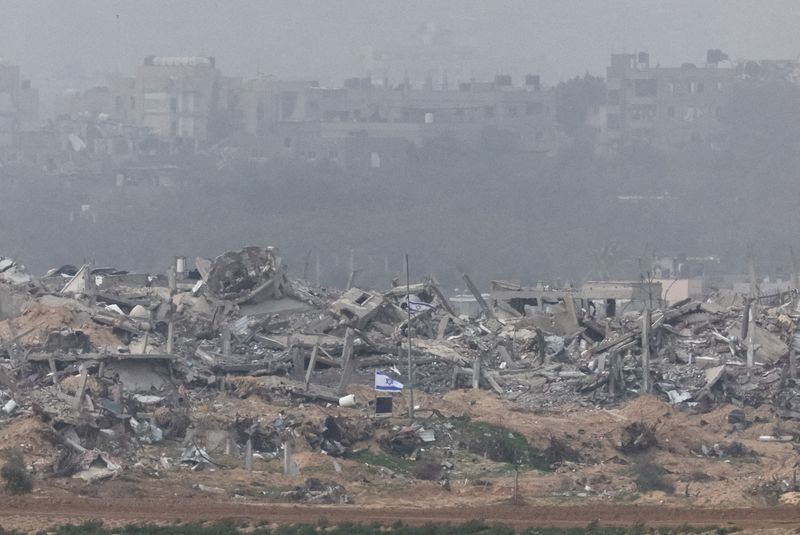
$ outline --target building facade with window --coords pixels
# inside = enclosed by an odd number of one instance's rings
[[[138,123],[149,128],[162,139],[171,143],[185,142],[196,145],[204,143],[207,139],[209,119],[218,103],[218,96],[220,76],[213,57],[164,57],[153,56],[145,58],[143,65],[138,66],[136,80],[136,95],[127,95],[127,103],[131,102],[129,97],[134,96],[133,104],[138,116]],[[126,95],[122,94],[121,106],[126,105]]]
[[[700,144],[714,146],[724,142],[723,125],[725,111],[734,87],[740,77],[738,69],[720,64],[710,50],[707,63],[702,66],[686,63],[679,67],[651,67],[648,53],[626,54],[613,54],[607,72],[606,142],[614,148],[640,143],[665,148],[678,148]]]
[[[353,160],[345,154],[365,152],[359,148],[370,147],[369,158],[357,157],[374,167],[385,161],[384,153],[393,152],[399,154],[421,147],[434,138],[449,138],[471,144],[493,143],[514,150],[544,153],[554,152],[557,140],[553,92],[540,89],[538,77],[529,76],[523,86],[513,86],[511,78],[501,76],[493,83],[463,83],[452,89],[435,89],[373,86],[369,78],[348,79],[341,88],[325,88],[314,82],[295,82],[266,79],[247,82],[242,96],[244,127],[247,134],[274,138],[278,142],[271,144],[290,156],[311,159]]]
[[[0,61],[0,152],[7,153],[14,150],[20,133],[33,130],[38,127],[39,113],[39,94],[37,89],[32,87],[30,81],[22,79],[19,66]]]

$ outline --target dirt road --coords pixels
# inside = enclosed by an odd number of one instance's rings
[[[469,520],[480,520],[490,523],[500,523],[519,528],[538,526],[575,527],[585,526],[596,519],[602,525],[627,526],[642,523],[654,527],[690,525],[695,526],[734,526],[747,529],[788,528],[800,525],[800,508],[791,507],[723,509],[674,508],[654,506],[593,505],[577,506],[523,506],[499,505],[482,507],[429,509],[373,508],[354,506],[317,506],[267,505],[194,500],[104,499],[75,497],[66,499],[6,498],[0,504],[0,525],[6,528],[33,530],[66,523],[78,523],[97,518],[112,526],[136,523],[238,519],[254,522],[289,523],[311,523],[324,519],[331,523],[354,522],[369,523],[373,522],[392,523],[399,520],[411,524],[434,522],[462,523]]]

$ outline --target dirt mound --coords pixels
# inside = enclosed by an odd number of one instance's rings
[[[65,378],[60,381],[60,385],[63,391],[71,395],[75,395],[79,388],[81,380],[80,375],[74,375]],[[103,394],[107,388],[94,376],[90,376],[86,378],[86,392],[93,396],[98,396]]]
[[[40,419],[34,416],[16,419],[6,424],[0,432],[0,451],[16,449],[22,452],[26,462],[34,467],[38,471],[46,471],[57,460],[59,453],[57,449],[48,438],[52,432],[47,424],[43,423]]]
[[[88,312],[68,301],[55,298],[50,298],[32,302],[28,305],[20,316],[0,322],[0,339],[13,339],[18,337],[18,342],[24,346],[44,348],[49,335],[53,331],[61,331],[67,329],[79,330],[89,337],[92,345],[98,349],[106,347],[114,350],[123,343],[110,329],[93,322]]]

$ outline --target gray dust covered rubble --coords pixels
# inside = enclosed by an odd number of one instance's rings
[[[193,263],[179,256],[165,274],[140,274],[88,265],[59,267],[38,278],[11,258],[0,258],[0,448],[23,450],[31,472],[42,487],[57,480],[70,481],[71,491],[120,481],[161,482],[191,493],[314,503],[368,502],[393,491],[392,481],[419,482],[429,492],[475,498],[490,488],[507,488],[511,471],[522,471],[528,495],[615,497],[654,490],[640,484],[642,462],[666,467],[668,493],[725,484],[732,474],[713,474],[704,463],[737,462],[767,463],[742,488],[742,496],[792,497],[798,489],[790,460],[800,433],[800,393],[794,365],[797,293],[741,296],[725,289],[703,299],[662,304],[660,282],[587,282],[581,287],[522,286],[512,281],[492,281],[489,294],[482,294],[466,274],[462,277],[472,293],[472,310],[461,310],[433,280],[391,281],[384,290],[320,288],[292,278],[276,247],[249,247]],[[376,395],[373,389],[377,371],[405,384],[401,393]],[[265,480],[255,490],[245,482],[256,473]],[[409,352],[414,365],[413,385],[408,382]],[[408,412],[410,386],[414,388],[414,414]],[[375,409],[391,397],[394,407]],[[696,469],[679,469],[685,463],[700,463]]]

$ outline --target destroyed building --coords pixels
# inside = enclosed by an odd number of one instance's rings
[[[91,484],[112,484],[122,475],[153,480],[193,473],[192,493],[240,494],[212,475],[240,469],[252,477],[274,477],[264,467],[274,462],[295,489],[263,493],[262,499],[344,504],[367,496],[352,491],[341,465],[370,468],[373,477],[436,482],[442,492],[452,492],[451,479],[474,473],[468,466],[479,461],[529,467],[531,478],[551,478],[562,469],[592,471],[604,447],[631,460],[642,451],[661,451],[665,442],[661,421],[620,418],[595,442],[568,444],[579,428],[523,424],[514,432],[502,427],[501,407],[555,422],[567,411],[588,416],[598,406],[612,414],[648,403],[676,419],[707,418],[726,410],[729,442],[688,437],[668,447],[698,458],[759,458],[753,443],[784,444],[795,442],[800,425],[796,363],[797,293],[738,295],[728,291],[703,299],[666,304],[659,283],[637,281],[595,282],[557,287],[493,280],[487,300],[466,273],[462,275],[480,310],[476,317],[460,316],[434,280],[396,282],[384,292],[354,287],[340,292],[293,279],[277,248],[255,246],[190,263],[178,256],[165,274],[135,274],[118,269],[65,265],[36,278],[14,259],[0,258],[0,428],[15,434],[19,426],[33,426],[38,447],[24,450],[37,482],[53,476]],[[332,458],[331,479],[308,478],[308,459]],[[632,484],[627,478],[592,484],[608,497]]]

